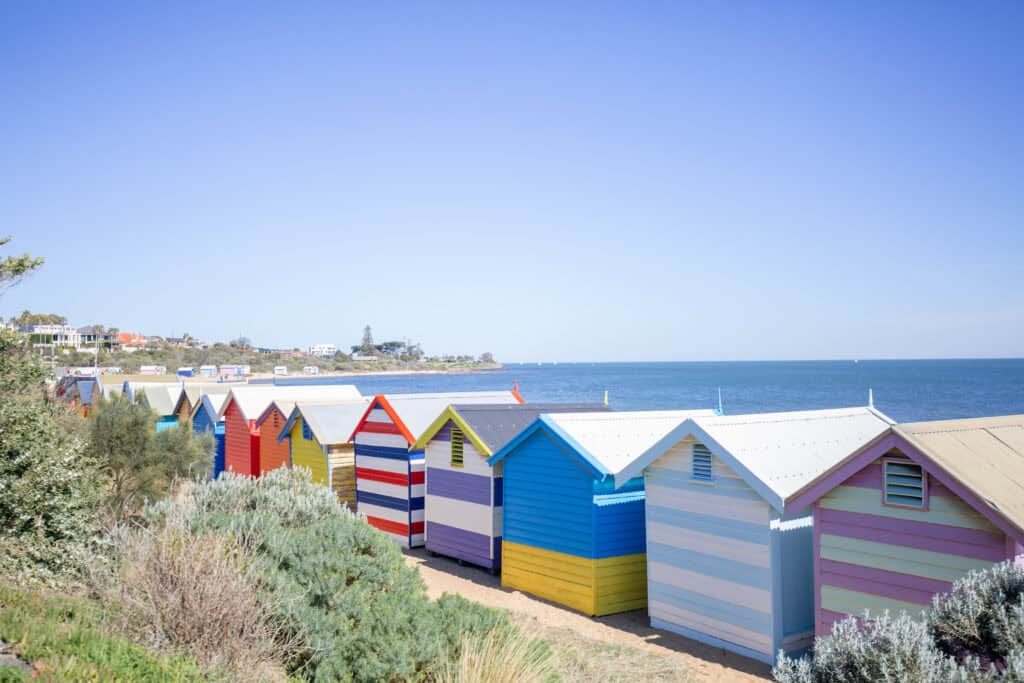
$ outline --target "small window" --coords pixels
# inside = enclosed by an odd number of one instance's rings
[[[450,463],[452,467],[463,467],[464,437],[463,433],[460,429],[452,428],[451,433],[451,461]]]
[[[692,480],[708,482],[713,481],[712,466],[712,455],[708,448],[702,444],[696,443],[692,445]]]
[[[895,505],[922,509],[926,508],[926,486],[925,475],[921,466],[906,460],[884,460],[884,502],[889,505]]]
[[[308,424],[304,420],[302,426],[302,438],[307,441],[312,440],[312,435],[311,430]]]

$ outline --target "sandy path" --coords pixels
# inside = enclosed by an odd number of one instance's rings
[[[592,640],[645,649],[667,656],[680,658],[698,681],[762,681],[770,678],[770,667],[744,657],[702,644],[677,635],[649,628],[646,611],[640,610],[605,617],[593,618],[526,594],[501,588],[499,579],[476,567],[461,567],[454,561],[443,557],[432,558],[423,548],[406,551],[406,563],[418,567],[426,583],[431,597],[435,599],[448,591],[486,605],[502,608],[535,618],[546,626],[571,629],[578,634]]]

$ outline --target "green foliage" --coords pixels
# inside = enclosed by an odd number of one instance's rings
[[[482,635],[497,629],[510,628],[505,614],[453,596],[431,603],[419,574],[405,564],[401,551],[390,539],[341,506],[328,488],[310,483],[309,472],[280,469],[256,480],[225,474],[219,480],[197,484],[185,515],[197,532],[228,533],[253,551],[267,591],[276,597],[281,622],[304,644],[289,664],[291,671],[311,680],[414,680],[428,678],[448,661],[458,657],[463,635]],[[158,521],[173,508],[166,502],[149,509],[148,519]]]
[[[9,256],[0,261],[0,292],[16,283],[27,274],[39,268],[44,262],[44,258],[35,258],[26,253],[20,256]],[[9,243],[13,238],[9,236],[0,238],[0,247]]]
[[[116,519],[134,514],[148,501],[154,501],[167,494],[175,480],[204,474],[212,464],[214,444],[210,434],[196,435],[186,426],[178,426],[156,433],[156,415],[141,403],[133,403],[122,395],[97,402],[89,419],[89,432],[86,452],[98,465],[109,481],[109,493],[105,506],[108,513]]]
[[[33,313],[26,309],[17,317],[10,321],[17,326],[26,326],[48,324],[67,324],[67,317],[57,314],[49,314]]]
[[[34,664],[39,674],[30,680],[44,681],[125,681],[134,680],[178,682],[207,680],[193,662],[184,658],[156,655],[122,638],[109,635],[102,630],[103,616],[92,602],[66,597],[47,597],[0,587],[0,639],[13,644],[22,659]],[[14,681],[29,680],[28,676],[11,667],[0,667],[0,681]]]
[[[25,349],[24,336],[0,329],[0,572],[17,579],[56,582],[78,568],[98,527],[96,509],[100,481],[93,463],[82,454],[80,441],[68,425],[79,418],[69,414],[65,406],[47,401],[42,379],[45,373],[37,359]]]
[[[1024,567],[1006,561],[983,571],[975,571],[955,582],[951,592],[934,598],[933,609],[925,613],[923,620],[917,620],[904,613],[892,618],[887,613],[861,622],[851,617],[834,625],[831,636],[816,639],[813,657],[795,660],[781,656],[774,670],[776,680],[786,683],[867,683],[877,681],[947,681],[1024,680]]]
[[[936,597],[926,622],[931,636],[939,650],[960,659],[971,656],[980,658],[984,662],[1004,662],[1013,651],[1024,653],[1024,566],[1006,562],[984,571],[974,571],[955,583],[950,593]]]

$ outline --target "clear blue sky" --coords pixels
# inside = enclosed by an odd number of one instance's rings
[[[290,3],[27,3],[0,8],[0,232],[15,235],[14,247],[47,257],[46,268],[0,298],[4,318],[27,309],[65,314],[76,324],[100,322],[150,334],[191,334],[212,340],[244,335],[264,346],[356,343],[368,322],[379,340],[410,337],[431,353],[492,351],[502,360],[651,360],[1023,356],[1024,345],[1024,3],[849,2],[615,3]]]

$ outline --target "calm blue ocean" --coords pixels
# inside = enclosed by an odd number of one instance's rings
[[[612,407],[624,410],[716,407],[719,387],[725,412],[732,414],[866,405],[869,386],[873,389],[876,408],[900,422],[1019,413],[1024,413],[1024,359],[988,360],[734,362],[510,364],[503,370],[470,374],[422,375],[371,375],[341,378],[281,378],[280,384],[323,383],[354,383],[365,394],[510,389],[516,379],[526,401],[600,401],[607,389]]]

